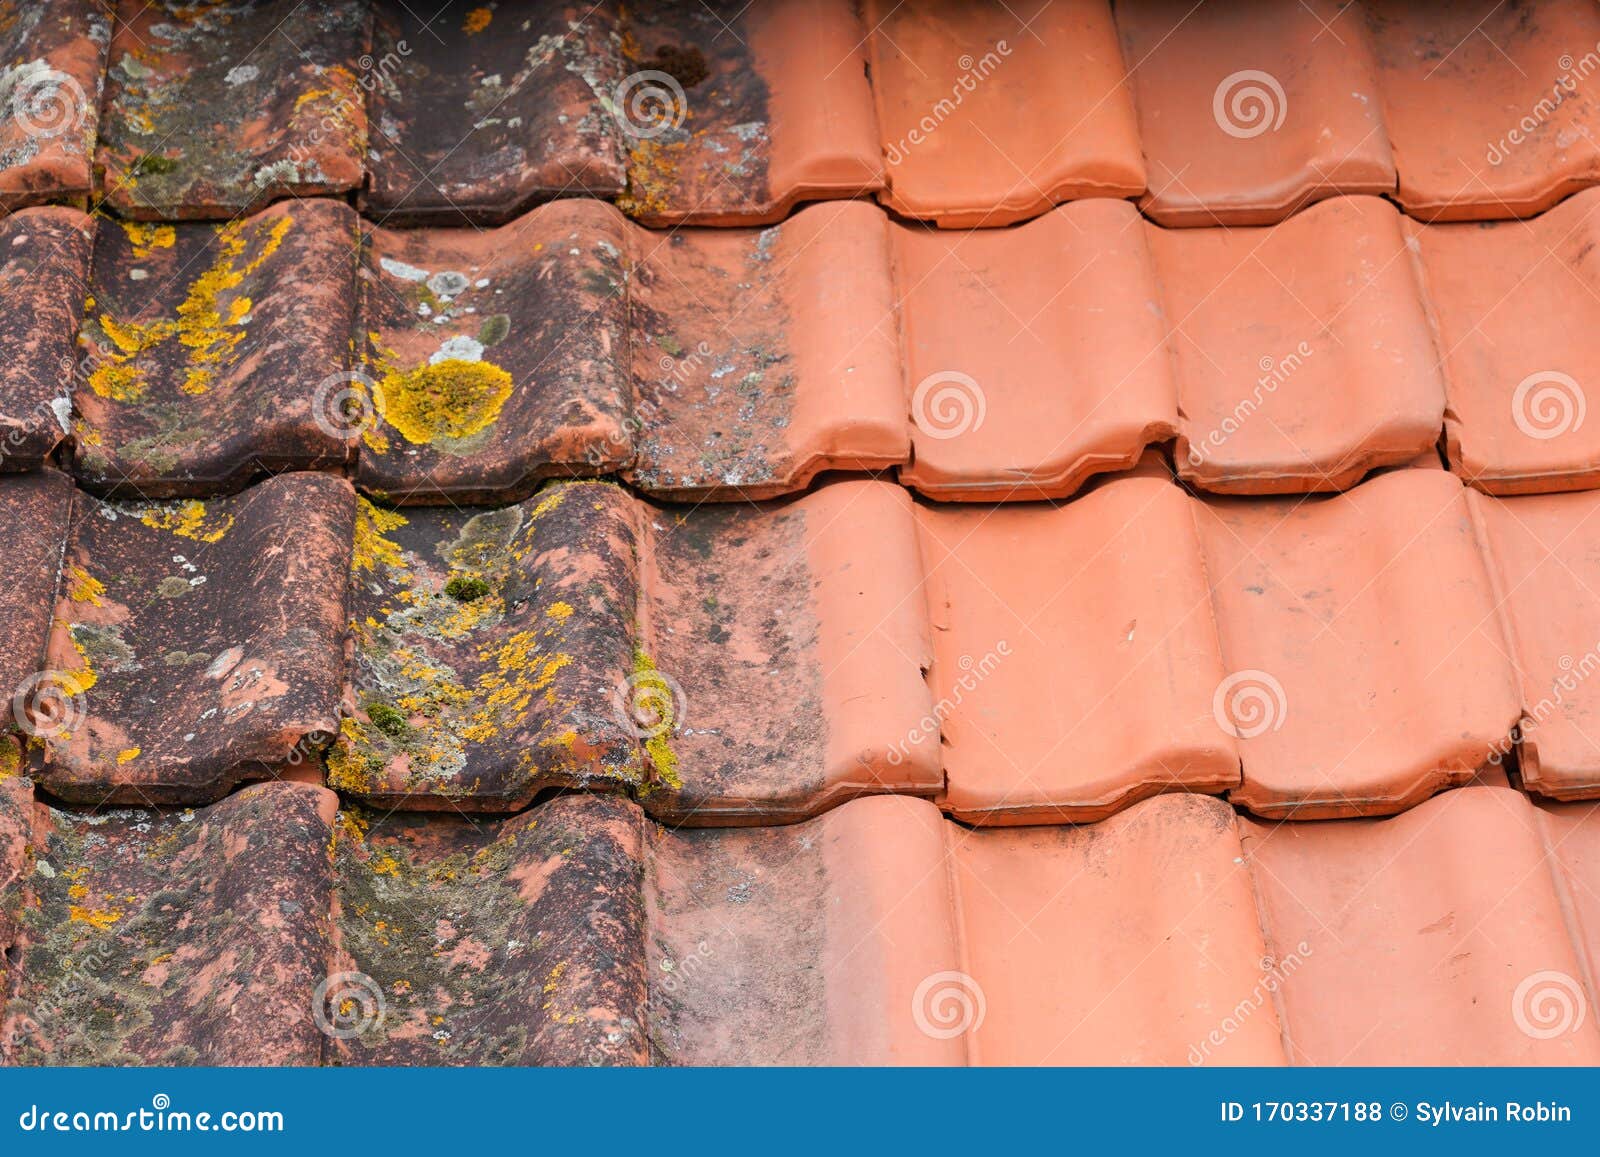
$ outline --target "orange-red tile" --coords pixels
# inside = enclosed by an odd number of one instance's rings
[[[1589,394],[1597,389],[1591,368],[1600,351],[1594,320],[1600,289],[1596,244],[1600,239],[1600,190],[1588,190],[1530,221],[1416,226],[1429,302],[1435,319],[1449,402],[1445,428],[1451,468],[1477,487],[1493,493],[1518,493],[1587,488],[1600,485],[1600,421],[1586,420]]]
[[[1143,191],[1145,178],[1135,116],[1107,0],[1056,0],[1052,3],[944,0],[914,6],[869,0],[865,9],[870,38],[872,84],[886,162],[884,200],[895,212],[953,227],[1005,225],[1040,214],[1059,201],[1091,196],[1130,197]]]
[[[1182,418],[1174,459],[1184,480],[1209,491],[1255,494],[1345,489],[1371,469],[1408,461],[1436,444],[1444,415],[1445,392],[1412,258],[1398,213],[1382,199],[1361,197],[1327,200],[1278,225],[1264,228],[1151,229],[1151,243],[1166,302]]]
[[[1381,475],[1346,493],[1322,499],[1212,499],[1196,507],[1227,678],[1214,690],[1215,724],[1238,735],[1244,783],[1231,797],[1259,814],[1313,818],[1396,812],[1453,783],[1464,782],[1502,746],[1519,712],[1516,682],[1465,490],[1454,476],[1436,470],[1399,470]]]
[[[0,60],[6,62],[0,80],[5,96],[4,116],[0,118],[0,205],[8,210],[49,201],[85,200],[91,188],[92,164],[111,23],[107,7],[98,0],[8,0],[0,6]]]
[[[1158,287],[1141,217],[1126,201],[1090,200],[1066,205],[1015,229],[944,233],[920,227],[895,226],[896,287],[900,296],[905,389],[911,418],[912,462],[900,470],[901,480],[935,499],[999,499],[1063,497],[1076,491],[1091,473],[1129,467],[1149,444],[1168,440],[1177,429],[1178,411]]]
[[[1586,0],[1554,0],[1536,5],[1481,0],[1452,4],[1419,4],[1401,0],[1365,0],[1386,122],[1399,176],[1398,199],[1407,212],[1422,219],[1471,220],[1525,216],[1543,210],[1578,188],[1600,181],[1600,102],[1586,79],[1600,41],[1600,10]]]
[[[1600,1024],[1583,1013],[1593,1002],[1584,990],[1583,958],[1555,879],[1559,868],[1540,815],[1523,794],[1506,788],[1471,787],[1450,791],[1395,818],[1305,824],[1245,821],[1245,848],[1256,884],[1268,951],[1277,964],[1276,1000],[1290,1062],[1313,1065],[1600,1064]]]
[[[1337,193],[1389,193],[1396,181],[1362,9],[1332,0],[1286,5],[1263,0],[1195,4],[1181,0],[1121,0],[1116,9],[1151,187],[1141,205],[1163,225],[1266,224],[1282,220],[1308,203]]]
[[[50,469],[23,475],[0,476],[0,523],[5,526],[4,546],[0,550],[0,733],[16,727],[26,732],[58,722],[68,696],[59,684],[42,673],[47,639],[73,499],[73,489],[68,477]],[[16,755],[14,749],[0,748],[0,776],[8,757]]]
[[[1224,675],[1191,500],[1176,486],[1155,477],[1113,480],[1066,506],[919,507],[935,658],[929,676],[939,728],[927,728],[901,750],[942,744],[949,785],[943,803],[956,818],[977,823],[1079,822],[1103,817],[1146,795],[1168,790],[1220,791],[1240,782],[1234,739],[1216,726],[1211,713],[1212,694]]]

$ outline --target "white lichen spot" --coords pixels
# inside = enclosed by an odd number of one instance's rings
[[[429,276],[428,271],[403,262],[384,257],[380,259],[380,267],[391,276],[407,281],[416,282],[424,282]]]
[[[252,64],[244,64],[232,68],[225,76],[225,83],[231,86],[236,86],[248,83],[258,78],[260,74],[259,68]]]

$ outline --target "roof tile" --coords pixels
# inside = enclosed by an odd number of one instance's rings
[[[1436,444],[1444,417],[1445,393],[1412,259],[1397,211],[1379,198],[1338,198],[1323,202],[1274,228],[1151,230],[1151,242],[1166,298],[1183,420],[1174,457],[1184,480],[1212,492],[1261,493],[1346,489],[1374,468],[1406,462]]]
[[[281,475],[235,498],[132,506],[107,503],[80,494],[75,505],[46,663],[68,698],[64,715],[34,729],[39,784],[61,798],[91,803],[198,803],[217,798],[243,779],[259,778],[312,755],[307,739],[336,731],[345,616],[343,585],[351,548],[354,496],[348,482],[316,474]]]
[[[1518,714],[1516,682],[1495,612],[1495,600],[1464,488],[1454,476],[1435,470],[1396,470],[1337,496],[1315,501],[1212,499],[1196,507],[1226,675],[1213,700],[1217,722],[1238,734],[1245,782],[1231,797],[1259,814],[1305,818],[1388,813],[1406,808],[1445,786],[1465,781],[1503,745]]]
[[[375,9],[373,67],[363,78],[371,124],[370,177],[361,199],[362,209],[384,223],[500,224],[533,202],[565,195],[615,196],[623,191],[623,146],[612,114],[599,101],[595,86],[614,86],[620,78],[614,45],[616,14],[612,4],[546,5],[500,9],[454,2],[426,8],[426,19],[406,5],[378,5]]]
[[[869,0],[865,17],[870,28],[873,89],[888,168],[884,200],[895,212],[952,227],[1006,225],[1041,213],[1059,201],[1088,196],[1134,197],[1144,190],[1145,176],[1134,112],[1125,84],[1123,61],[1107,0],[1071,0],[1045,4],[963,3],[951,0],[912,6]],[[1049,108],[1049,116],[1017,115],[1021,108]]]
[[[0,203],[7,211],[43,202],[73,198],[87,199],[92,184],[92,157],[98,124],[106,53],[111,30],[106,6],[98,0],[9,0],[0,6],[0,58],[7,62],[0,79],[6,114],[0,118]]]
[[[1397,180],[1377,88],[1376,69],[1361,6],[1321,0],[1286,8],[1265,3],[1189,3],[1182,0],[1119,0],[1116,10],[1151,185],[1141,204],[1154,220],[1168,226],[1271,224],[1312,202],[1337,193],[1389,193]]]
[[[261,472],[343,466],[353,452],[339,401],[349,390],[356,216],[348,206],[327,199],[284,203],[225,225],[152,225],[105,222],[97,232],[89,314],[84,323],[74,466],[80,480],[97,491],[146,497],[209,496],[239,488]]]
[[[1276,999],[1289,1059],[1296,1064],[1594,1064],[1600,1061],[1600,1029],[1591,1018],[1571,1023],[1569,1032],[1543,1031],[1541,1002],[1560,991],[1583,1001],[1581,958],[1554,882],[1557,858],[1588,873],[1583,886],[1594,891],[1593,865],[1552,849],[1551,833],[1526,797],[1505,787],[1477,786],[1452,791],[1393,818],[1335,823],[1271,825],[1244,820],[1245,846],[1258,891],[1269,956],[1276,963]]]
[[[89,218],[76,210],[52,207],[19,210],[0,221],[0,291],[6,294],[7,308],[0,320],[0,471],[35,469],[49,457],[63,437],[69,416],[71,386],[76,366],[75,337],[79,327],[90,267],[93,227]]]
[[[5,548],[0,554],[0,651],[0,732],[12,726],[49,726],[65,703],[60,685],[40,675],[73,499],[71,480],[58,472],[46,470],[26,475],[0,475],[0,524],[7,528]]]
[[[1239,784],[1239,762],[1233,738],[1212,719],[1211,698],[1224,673],[1190,498],[1166,479],[1134,478],[1110,481],[1067,506],[918,507],[936,659],[929,675],[943,726],[927,741],[942,743],[949,784],[943,803],[956,818],[977,823],[1078,822],[1101,818],[1144,796],[1167,790],[1216,791]]]
[[[103,170],[104,198],[123,216],[156,220],[231,217],[259,209],[278,197],[349,191],[362,184],[367,135],[364,85],[357,75],[370,43],[370,12],[362,0],[329,0],[306,9],[289,0],[226,8],[179,3],[174,0],[120,0],[112,41],[97,166]]]

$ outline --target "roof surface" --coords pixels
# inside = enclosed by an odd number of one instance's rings
[[[399,3],[0,3],[0,931],[0,1064],[1600,1064],[1600,423],[1586,421],[1600,223],[1600,10],[1590,3],[1054,3],[452,4],[425,20]]]

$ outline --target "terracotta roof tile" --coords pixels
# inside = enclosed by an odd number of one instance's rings
[[[781,506],[658,507],[604,482],[555,485],[517,506],[497,511],[390,510],[362,507],[350,596],[357,638],[350,702],[356,710],[330,760],[332,785],[372,800],[425,808],[511,809],[527,804],[541,788],[595,782],[635,788],[655,815],[703,824],[796,818],[863,791],[902,790],[931,794],[941,785],[937,746],[929,743],[905,761],[890,759],[896,742],[919,726],[931,706],[920,674],[928,652],[925,619],[913,596],[920,574],[909,498],[899,487],[843,481]]]
[[[1497,597],[1519,677],[1522,715],[1517,757],[1523,783],[1532,790],[1566,800],[1600,795],[1600,749],[1594,740],[1600,704],[1587,682],[1600,666],[1600,607],[1595,592],[1600,586],[1600,495],[1592,492],[1499,499],[1471,495],[1498,585]]]
[[[370,69],[364,75],[370,125],[369,178],[361,200],[363,210],[384,223],[417,222],[499,224],[535,201],[566,195],[617,196],[624,188],[623,146],[612,113],[598,101],[596,86],[613,87],[622,80],[614,44],[616,13],[612,4],[549,5],[495,8],[476,4],[450,3],[417,11],[403,4],[376,6]]]
[[[129,217],[158,220],[229,217],[259,209],[277,197],[351,191],[362,184],[367,135],[366,108],[359,61],[370,47],[370,12],[362,0],[330,0],[307,8],[287,0],[227,8],[203,7],[166,0],[120,0],[111,44],[97,166],[103,170],[103,195],[114,211]]]
[[[1600,1029],[1592,1019],[1568,1020],[1565,1031],[1546,1032],[1544,1000],[1564,994],[1581,1000],[1582,955],[1592,947],[1577,947],[1555,880],[1576,867],[1591,894],[1597,885],[1592,863],[1572,855],[1580,845],[1566,838],[1555,852],[1552,828],[1523,795],[1505,788],[1480,786],[1450,792],[1390,819],[1272,826],[1245,820],[1245,845],[1258,891],[1268,951],[1279,967],[1275,998],[1291,1063],[1325,1065],[1396,1064],[1594,1064],[1600,1061]]]
[[[1141,202],[1146,212],[1164,225],[1267,224],[1282,220],[1306,204],[1337,193],[1388,193],[1397,181],[1362,7],[1325,0],[1285,7],[1266,3],[1186,3],[1181,0],[1119,0],[1116,9],[1151,187]]]
[[[96,0],[9,0],[0,6],[0,91],[4,98],[4,116],[0,118],[0,205],[9,210],[50,200],[88,197],[92,181],[92,157],[100,110],[100,99],[111,23],[104,5]]]
[[[19,811],[32,849],[22,860],[21,888],[6,891],[24,903],[16,952],[17,988],[4,1020],[0,1059],[15,1064],[305,1065],[317,1063],[322,1043],[309,996],[326,967],[331,877],[327,850],[336,799],[331,793],[301,783],[252,786],[199,813],[122,810],[90,816],[58,811],[17,797],[13,780],[0,784],[0,847],[14,842]]]
[[[1151,230],[1151,243],[1165,294],[1183,418],[1174,458],[1185,480],[1213,492],[1260,493],[1346,489],[1373,468],[1405,462],[1435,445],[1444,417],[1445,393],[1413,263],[1397,212],[1383,200],[1361,197],[1326,200],[1274,228]]]
[[[1596,349],[1589,321],[1600,282],[1594,267],[1594,243],[1600,239],[1600,190],[1585,191],[1529,222],[1417,227],[1429,301],[1437,325],[1450,403],[1445,429],[1452,468],[1474,485],[1495,494],[1586,488],[1600,485],[1600,422],[1585,423],[1587,370]]]
[[[90,304],[82,333],[81,383],[76,391],[75,473],[96,491],[149,497],[206,496],[237,489],[264,471],[341,467],[351,456],[351,438],[336,407],[349,375],[356,217],[348,207],[328,200],[278,204],[254,216],[218,226],[105,223],[97,230]]]
[[[1003,225],[1037,215],[1059,201],[1086,196],[1135,196],[1144,189],[1145,178],[1136,122],[1107,0],[1073,0],[1047,4],[960,3],[955,0],[912,6],[869,0],[865,16],[871,31],[872,82],[887,168],[884,201],[899,214],[935,220],[943,226]],[[1019,109],[1048,107],[1049,116],[1019,115]]]
[[[1560,0],[1535,6],[1509,6],[1483,0],[1453,5],[1418,5],[1399,0],[1366,0],[1386,122],[1399,176],[1398,199],[1407,212],[1422,219],[1459,220],[1522,216],[1541,211],[1573,191],[1600,180],[1600,103],[1574,70],[1574,54],[1590,53],[1600,40],[1600,11],[1582,0]]]
[[[942,728],[928,743],[942,743],[949,784],[943,803],[956,818],[981,823],[1079,822],[1103,817],[1144,796],[1166,790],[1216,791],[1239,784],[1239,762],[1234,739],[1211,717],[1212,694],[1224,676],[1191,500],[1167,480],[1140,478],[1111,481],[1068,506],[919,507],[936,659],[928,677],[942,714]]]
[[[1305,818],[1393,812],[1471,776],[1502,744],[1518,714],[1516,684],[1465,490],[1454,476],[1434,470],[1400,470],[1380,476],[1344,494],[1317,501],[1213,499],[1196,507],[1227,679],[1216,690],[1216,719],[1239,735],[1244,781],[1231,797],[1257,813]]]
[[[77,210],[49,207],[20,210],[0,221],[0,291],[5,292],[8,307],[0,321],[0,470],[29,470],[40,466],[62,440],[70,417],[70,394],[76,362],[75,341],[87,288],[92,242],[91,220]]]
[[[291,474],[272,479],[236,498],[136,506],[109,504],[81,494],[76,501],[48,650],[48,669],[68,697],[64,714],[34,728],[39,783],[58,797],[91,803],[204,802],[311,754],[306,737],[329,736],[336,730],[345,606],[342,589],[351,547],[354,495],[347,482],[316,474]]]
[[[5,547],[0,556],[0,660],[0,732],[38,719],[47,727],[64,700],[60,687],[37,675],[42,666],[73,497],[69,478],[54,471],[45,470],[26,475],[0,476],[0,524],[6,527]]]

